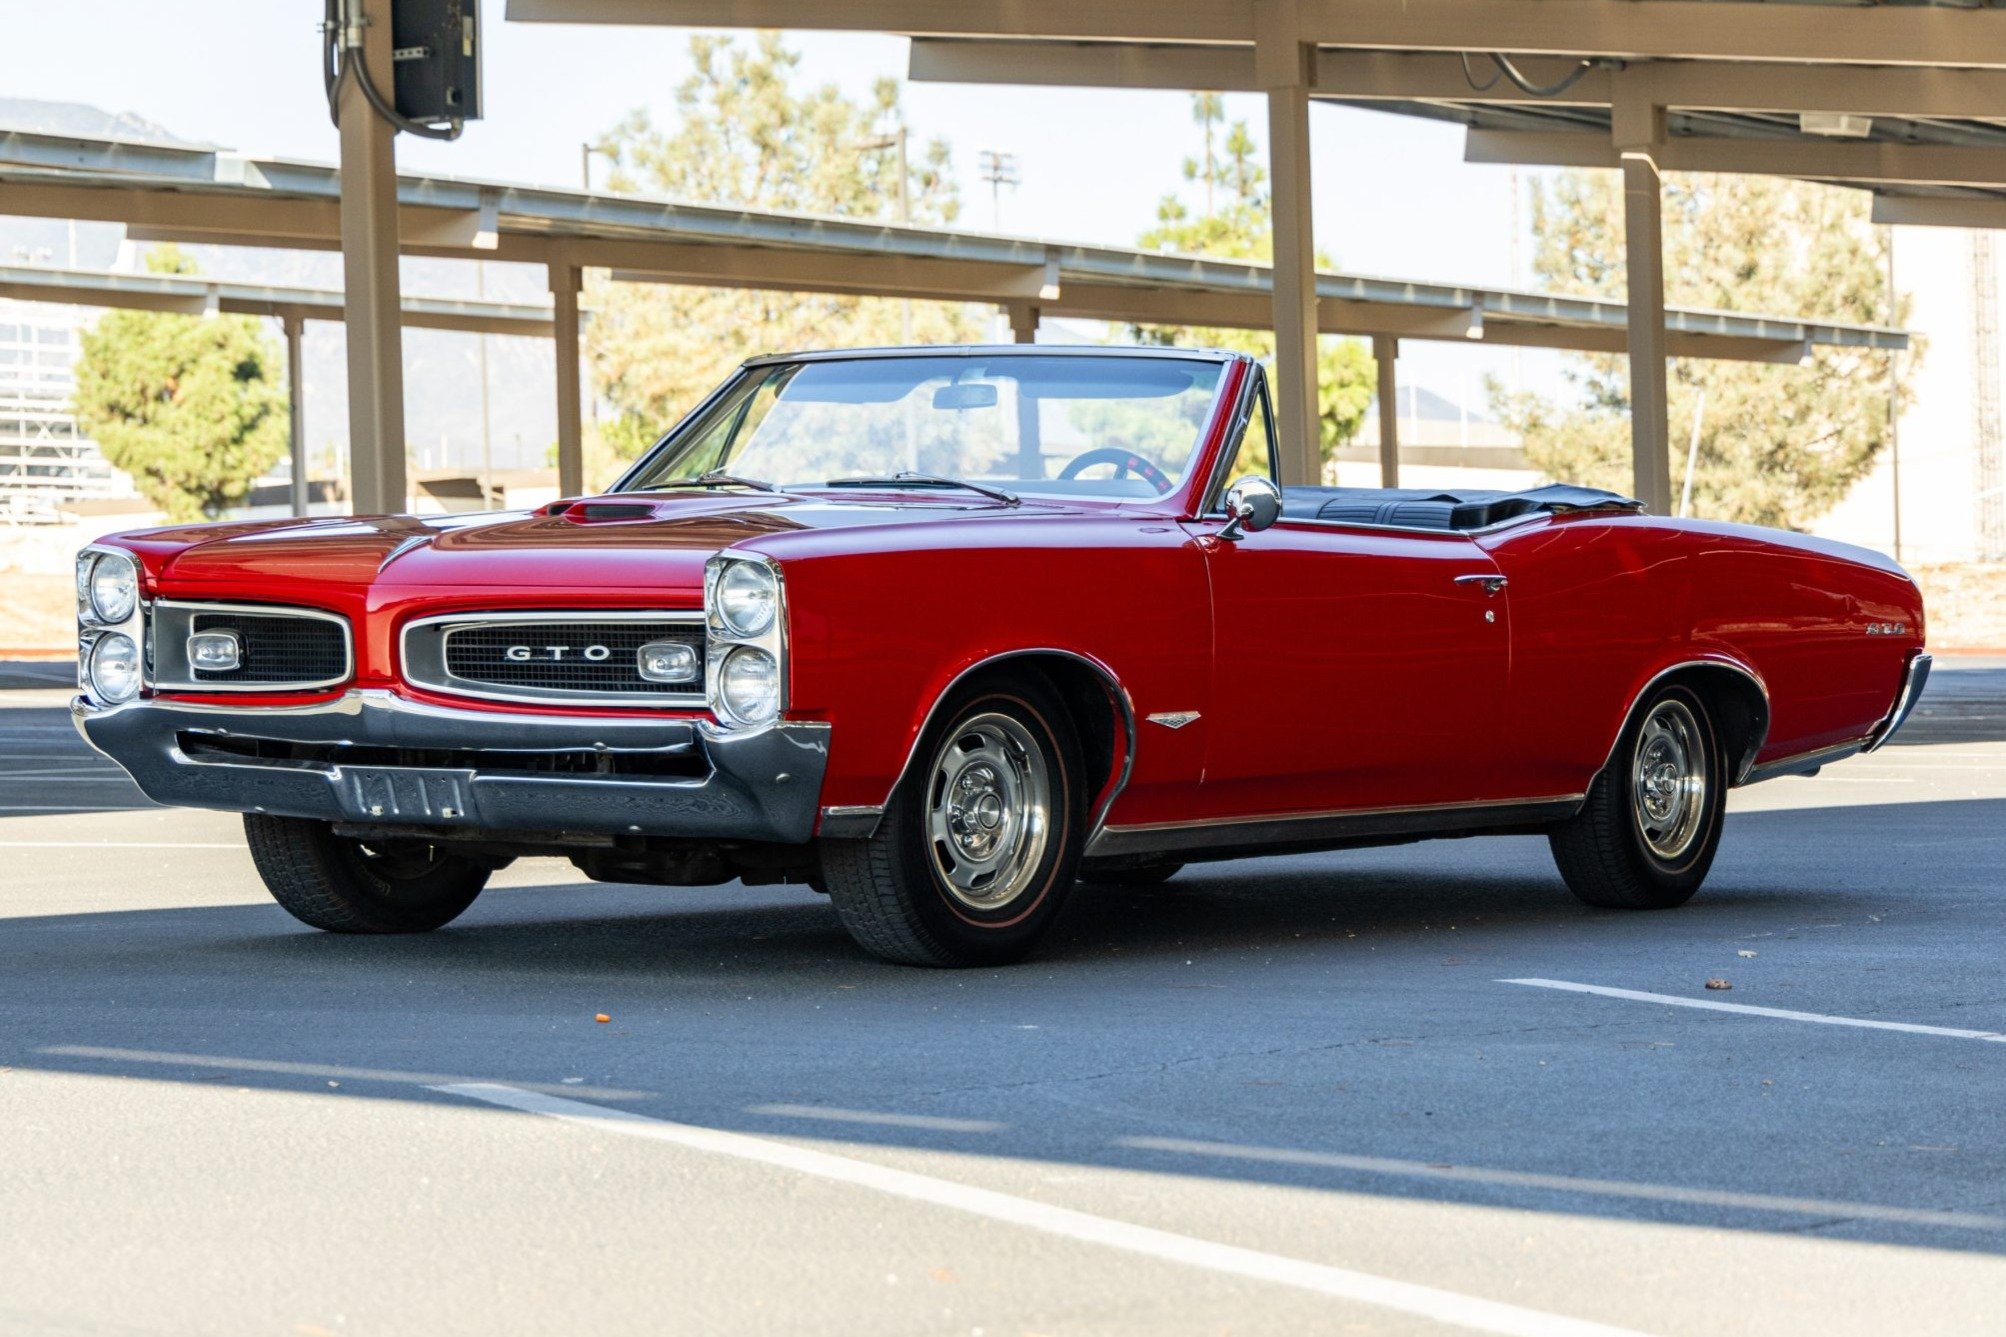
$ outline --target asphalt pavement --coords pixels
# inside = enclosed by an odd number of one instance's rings
[[[423,938],[346,939],[305,930],[268,902],[231,816],[154,807],[70,731],[58,665],[1,668],[0,794],[0,1334],[868,1333],[873,1334],[1369,1333],[1960,1334],[2006,1331],[2006,986],[2006,663],[1941,666],[1910,729],[1883,753],[1737,793],[1712,881],[1688,908],[1654,915],[1590,911],[1571,900],[1538,839],[1487,839],[1194,867],[1157,892],[1081,889],[1052,948],[1018,968],[943,973],[883,966],[850,946],[826,900],[802,889],[600,887],[552,860],[516,863],[455,926]]]

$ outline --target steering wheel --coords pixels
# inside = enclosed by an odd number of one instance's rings
[[[1057,477],[1062,480],[1073,480],[1089,468],[1102,464],[1115,465],[1114,479],[1122,479],[1132,474],[1145,480],[1161,495],[1169,493],[1175,486],[1173,480],[1154,463],[1132,451],[1116,447],[1106,446],[1089,449],[1064,464]]]

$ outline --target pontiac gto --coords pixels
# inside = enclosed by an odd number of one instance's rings
[[[449,923],[512,858],[558,854],[602,881],[680,885],[801,881],[827,893],[855,941],[890,961],[950,965],[1014,960],[1047,932],[1075,881],[1152,884],[1192,861],[1480,834],[1543,834],[1570,889],[1597,907],[1669,908],[1694,895],[1719,847],[1726,790],[1877,748],[1902,724],[1927,675],[1921,598],[1903,570],[1878,554],[1794,534],[1649,516],[1621,495],[1562,485],[1513,494],[1276,486],[1269,396],[1259,364],[1235,353],[1034,347],[901,349],[752,360],[603,494],[516,513],[207,524],[120,534],[80,554],[80,730],[158,802],[242,812],[254,864],[277,901],[305,923],[337,932],[411,932]]]

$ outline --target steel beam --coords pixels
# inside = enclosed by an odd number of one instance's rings
[[[1678,60],[1635,62],[1621,73],[1643,84],[1658,105],[1691,110],[1782,113],[1829,112],[1884,117],[1988,119],[2006,104],[2006,69],[1826,66],[1784,62]],[[1246,46],[920,38],[910,44],[909,77],[916,82],[1259,92],[1252,53]],[[1425,102],[1556,107],[1610,105],[1613,70],[1598,65],[1560,93],[1536,97],[1504,79],[1478,91],[1460,53],[1342,49],[1319,49],[1313,68],[1313,95],[1350,102]],[[1535,58],[1528,73],[1541,80],[1567,73],[1567,66]]]
[[[341,154],[340,232],[343,256],[347,346],[352,506],[357,513],[396,513],[408,509],[403,408],[397,183],[394,154],[394,128],[375,113],[354,78],[344,80],[338,101]],[[348,0],[365,21],[360,58],[378,89],[389,89],[393,83],[390,0]]]
[[[515,22],[591,23],[716,28],[755,28],[980,36],[1046,36],[1091,39],[1151,39],[1175,41],[1252,40],[1243,0],[1098,0],[1092,3],[1054,0],[819,0],[808,6],[793,0],[507,0],[506,19]]]
[[[1871,220],[1876,224],[1948,227],[1966,229],[2006,229],[2006,198],[1938,197],[1905,196],[1875,193]]]
[[[558,440],[557,445],[558,484],[560,496],[575,497],[584,492],[582,448],[582,403],[578,299],[581,282],[580,268],[574,263],[555,262],[548,267],[549,281],[553,297]]]
[[[1041,307],[1030,303],[1017,302],[1006,304],[1003,309],[1011,326],[1013,342],[1020,344],[1035,344],[1042,316]]]
[[[1730,15],[1708,0],[1329,0],[1302,0],[1302,42],[1362,48],[1516,52],[1632,58],[1693,58],[2006,68],[2006,15],[1989,9],[1907,6],[1849,8],[1820,5],[1737,4]],[[831,0],[805,5],[795,0],[508,0],[507,18],[519,21],[888,32],[906,35],[1212,43],[1251,43],[1259,5],[1203,0]]]
[[[1820,139],[1809,137],[1767,140],[1681,136],[1668,139],[1658,149],[1659,170],[1776,176],[1844,183],[1885,183],[2006,188],[2006,148]],[[1593,133],[1553,133],[1470,129],[1466,136],[1465,161],[1476,163],[1611,169],[1620,166],[1619,155],[1607,137]]]
[[[1379,426],[1379,458],[1382,487],[1394,488],[1399,486],[1400,455],[1398,430],[1397,339],[1381,336],[1373,339],[1373,353],[1376,365]]]
[[[289,314],[281,320],[286,350],[288,399],[289,407],[289,452],[291,464],[290,498],[292,515],[305,518],[309,511],[309,488],[305,425],[305,409],[302,350],[304,321],[301,316]]]
[[[1304,39],[1327,46],[1448,51],[1490,51],[1581,56],[1963,67],[2006,68],[2006,11],[1930,6],[1859,6],[1738,3],[1726,8],[1716,0],[1364,0],[1303,0]]]
[[[1623,156],[1625,237],[1634,493],[1651,513],[1671,515],[1668,384],[1662,231],[1662,192],[1658,169],[1647,152],[1632,150]]]
[[[1321,481],[1321,418],[1318,382],[1318,301],[1312,209],[1309,93],[1311,49],[1300,41],[1296,25],[1298,0],[1255,0],[1261,30],[1257,75],[1266,90],[1273,263],[1272,297],[1275,344],[1274,406],[1279,457],[1275,462],[1283,484],[1314,484]]]

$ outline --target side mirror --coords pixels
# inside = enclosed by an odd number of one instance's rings
[[[1228,487],[1224,497],[1224,504],[1229,520],[1216,536],[1223,541],[1238,542],[1246,533],[1262,531],[1272,526],[1280,517],[1282,509],[1282,495],[1280,489],[1268,478],[1261,476],[1248,476],[1238,480]]]

